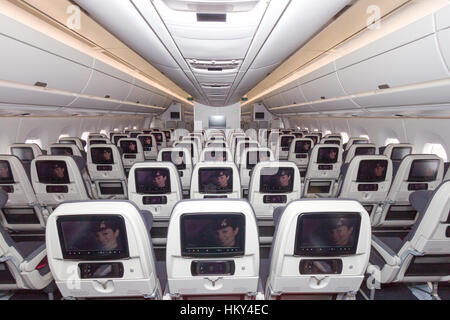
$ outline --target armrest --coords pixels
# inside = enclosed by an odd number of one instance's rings
[[[34,271],[41,261],[45,258],[47,254],[46,251],[46,247],[45,243],[44,243],[30,254],[25,259],[20,265],[20,270],[26,272],[30,272]]]

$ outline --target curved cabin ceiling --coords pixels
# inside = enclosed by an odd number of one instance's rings
[[[242,96],[260,82],[286,59],[305,44],[318,32],[322,29],[346,6],[354,2],[350,0],[323,0],[319,1],[303,0],[220,0],[214,1],[192,0],[75,0],[92,18],[192,96],[199,102],[207,105],[222,106],[238,102]]]

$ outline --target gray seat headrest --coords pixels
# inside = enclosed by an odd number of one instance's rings
[[[279,222],[281,218],[282,214],[283,214],[286,207],[284,206],[280,207],[278,207],[274,209],[273,216],[274,225],[276,226]]]
[[[84,161],[83,157],[77,156],[72,156],[72,157],[74,160],[76,164],[80,171],[83,171],[81,170],[85,169],[86,165],[85,160]]]
[[[0,208],[3,208],[6,204],[8,200],[8,194],[2,189],[0,189]]]
[[[153,224],[153,215],[150,211],[146,210],[139,210],[140,214],[145,223],[148,230],[150,232],[151,229]]]

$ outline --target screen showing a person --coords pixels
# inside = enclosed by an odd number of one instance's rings
[[[311,141],[303,141],[299,140],[301,141],[296,141],[295,148],[295,153],[309,153],[309,152],[311,149]]]
[[[334,147],[327,147],[325,148],[321,148],[318,150],[318,154],[317,163],[336,163],[338,160],[338,148]]]
[[[284,136],[282,137],[281,138],[281,147],[284,148],[289,148],[294,138],[293,136]]]
[[[412,153],[412,148],[410,147],[396,147],[392,149],[391,158],[392,160],[396,161],[400,161],[406,156]]]
[[[105,148],[100,147],[98,148],[91,148],[91,154],[92,162],[95,164],[114,164],[114,162],[113,153],[111,148],[103,147]]]
[[[169,169],[163,168],[139,168],[135,170],[135,174],[136,192],[139,194],[166,194],[171,192],[170,178],[170,174]]]
[[[0,182],[1,184],[10,183],[14,183],[14,180],[12,172],[8,161],[4,160],[0,160]]]
[[[380,182],[385,181],[386,177],[388,162],[387,160],[362,160],[359,166],[357,178],[357,182]]]
[[[246,169],[251,170],[256,166],[257,163],[266,161],[270,161],[270,152],[268,151],[249,151],[247,155]]]
[[[136,154],[138,153],[138,149],[136,141],[131,141],[125,140],[120,142],[120,147],[122,148],[123,152],[123,153],[132,154]]]
[[[260,193],[287,193],[293,191],[294,175],[294,168],[286,167],[287,168],[279,167],[274,168],[262,168],[261,172],[260,181]]]
[[[163,142],[163,134],[161,133],[153,133],[153,137],[154,136],[157,143],[160,144]]]
[[[128,138],[128,136],[126,135],[115,135],[113,139],[115,141],[113,141],[115,145],[117,145],[119,140],[121,139]]]
[[[297,227],[294,254],[300,256],[316,255],[325,256],[336,256],[352,254],[356,253],[357,246],[361,221],[360,213],[340,213],[334,212],[332,213],[308,213],[300,215],[297,222]]]
[[[227,153],[224,151],[209,151],[205,153],[205,161],[227,161]]]
[[[180,218],[182,256],[198,256],[207,255],[230,256],[243,255],[245,251],[245,216],[241,214],[185,214]]]
[[[162,161],[168,162],[172,162],[177,168],[178,170],[182,170],[186,169],[186,164],[185,155],[183,151],[173,151],[175,152],[169,151],[165,151],[163,152],[162,153]]]
[[[70,184],[67,167],[65,161],[36,161],[36,165],[39,182],[49,184]]]
[[[169,141],[171,137],[171,133],[170,130],[166,130],[165,129],[164,134],[166,138],[166,141]]]
[[[64,259],[82,260],[93,260],[116,259],[124,258],[128,257],[128,251],[125,221],[121,216],[108,215],[88,216],[85,215],[81,216],[66,216],[58,217],[57,221],[58,231]]]
[[[73,155],[73,151],[72,148],[62,147],[52,147],[51,149],[51,153],[52,155],[63,156],[71,156]]]
[[[150,151],[153,146],[152,139],[152,137],[150,136],[139,136],[138,139],[140,140],[143,147],[144,151]]]
[[[199,192],[202,193],[216,194],[225,193],[231,193],[233,190],[233,172],[232,168],[200,168],[199,171],[199,177],[198,175],[199,183]]]
[[[22,161],[27,161],[25,162],[31,161],[34,159],[34,155],[33,150],[31,147],[12,147],[11,150],[12,155],[16,156],[17,157]]]
[[[355,156],[364,155],[375,155],[376,153],[376,151],[374,147],[357,147],[355,151]]]
[[[408,181],[423,182],[428,182],[436,180],[440,163],[439,159],[434,160],[430,159],[431,160],[414,160],[411,166]]]

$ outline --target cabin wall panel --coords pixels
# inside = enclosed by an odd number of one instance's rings
[[[347,133],[349,137],[357,137],[363,134],[368,135],[371,141],[380,147],[385,145],[386,139],[391,138],[396,138],[401,142],[412,143],[416,153],[422,153],[426,143],[442,144],[448,156],[450,156],[450,138],[448,134],[448,129],[450,125],[450,119],[414,118],[389,119],[385,118],[303,118],[299,117],[292,121],[297,126],[311,130],[318,129],[324,131],[329,130],[333,132],[343,132]]]

